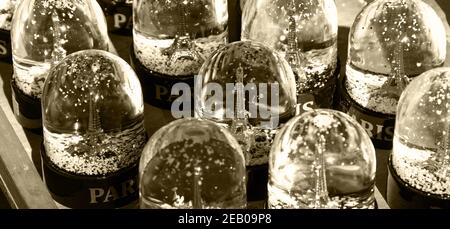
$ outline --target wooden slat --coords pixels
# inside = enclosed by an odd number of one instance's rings
[[[388,204],[378,189],[379,188],[375,188],[375,197],[378,207],[378,209],[390,209],[389,205]]]
[[[42,181],[29,157],[2,109],[0,109],[0,164],[0,185],[10,203],[12,208],[56,208],[52,198],[46,187]]]

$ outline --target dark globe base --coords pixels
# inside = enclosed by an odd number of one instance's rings
[[[137,162],[131,166],[120,170],[119,171],[105,176],[97,175],[78,175],[64,171],[51,162],[45,152],[44,146],[42,144],[41,153],[43,178],[54,200],[63,208],[101,209],[114,208],[138,208],[138,163]]]
[[[0,29],[0,60],[1,62],[12,63],[11,52],[11,47],[10,32],[6,30]]]
[[[161,74],[153,71],[145,67],[135,55],[133,45],[132,45],[130,50],[130,54],[131,64],[135,71],[139,79],[142,86],[144,101],[149,104],[153,106],[165,109],[170,110],[173,102],[173,101],[180,96],[175,96],[171,95],[171,91],[173,86],[178,83],[184,83],[190,86],[191,90],[194,86],[194,75],[182,76],[173,76]],[[193,106],[193,93],[191,93],[191,103]]]
[[[267,185],[268,183],[268,164],[263,164],[265,165],[247,166],[247,208],[252,209],[261,209],[266,208],[268,193]]]
[[[446,199],[441,196],[428,193],[419,190],[411,186],[406,183],[399,177],[394,168],[392,162],[392,155],[389,159],[388,165],[389,171],[387,187],[387,202],[390,207],[394,209],[450,209],[450,199],[446,197]]]
[[[338,83],[338,86],[336,94],[336,102],[335,107],[336,109],[346,113],[354,118],[366,131],[369,135],[375,147],[376,148],[381,149],[388,150],[392,149],[392,144],[394,132],[395,122],[395,115],[386,114],[370,110],[362,106],[352,99],[344,85],[345,85],[346,78],[344,76],[344,79]]]
[[[24,128],[29,129],[38,134],[42,135],[42,121],[41,104],[41,100],[27,95],[20,90],[17,86],[14,80],[11,80],[12,96],[13,111],[17,120]]]
[[[322,77],[328,79],[324,84],[324,86],[316,89],[309,92],[303,93],[298,93],[297,98],[298,107],[297,108],[297,115],[301,114],[310,110],[319,108],[326,109],[333,109],[334,96],[336,89],[336,85],[338,82],[340,75],[340,64],[338,60],[335,70],[331,72],[332,76]],[[308,77],[314,77],[313,75]]]
[[[102,9],[105,15],[108,27],[109,32],[122,35],[126,35],[131,36],[132,34],[132,27],[133,23],[132,16],[132,3],[127,3],[126,1],[108,0],[97,0]]]

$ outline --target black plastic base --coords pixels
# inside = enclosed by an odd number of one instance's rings
[[[132,44],[130,54],[131,63],[139,79],[142,86],[144,101],[151,105],[161,108],[166,109],[171,109],[172,103],[178,96],[172,96],[171,91],[173,86],[178,83],[186,83],[192,89],[194,86],[194,75],[176,77],[162,74],[152,71],[148,69],[137,59]],[[193,104],[193,95],[191,95],[191,104]]]
[[[334,70],[333,74],[325,84],[324,87],[314,90],[308,93],[301,93],[297,95],[297,103],[299,104],[297,110],[297,115],[318,108],[330,109],[333,108],[334,95],[336,90],[336,85],[340,76],[340,64],[338,60],[335,71]]]
[[[268,191],[267,187],[268,181],[268,164],[263,164],[265,165],[249,166],[247,168],[247,207],[254,209],[261,209],[265,208],[268,196]]]
[[[35,132],[42,134],[42,123],[41,104],[41,100],[37,98],[32,97],[23,93],[17,86],[14,80],[11,80],[12,96],[13,110],[17,120],[24,128],[30,129],[34,129]]]
[[[396,209],[450,209],[450,199],[445,199],[440,196],[424,192],[412,187],[406,183],[399,177],[394,168],[392,162],[391,156],[388,163],[389,171],[387,187],[387,202],[391,208]]]
[[[95,209],[118,208],[129,207],[133,205],[137,206],[138,194],[138,162],[130,167],[121,170],[115,173],[105,176],[99,176],[77,175],[67,172],[59,168],[50,161],[45,152],[45,149],[42,145],[41,149],[42,169],[44,180],[53,198],[61,205],[68,208],[84,208]]]
[[[394,131],[395,123],[395,115],[385,114],[378,112],[373,111],[361,106],[354,100],[350,96],[344,85],[345,85],[345,77],[338,85],[336,109],[344,112],[355,118],[356,121],[366,130],[370,137],[375,147],[379,149],[383,149],[387,150],[392,149],[392,143]]]
[[[6,30],[0,29],[0,61],[10,63],[12,63],[11,52],[11,47],[10,32]]]
[[[125,1],[109,0],[98,0],[98,2],[102,8],[106,18],[109,32],[123,35],[127,35],[132,36],[132,28],[133,24],[132,15],[132,3],[126,3]]]

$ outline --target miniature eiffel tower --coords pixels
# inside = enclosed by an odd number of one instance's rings
[[[202,56],[195,50],[196,46],[191,39],[190,34],[187,28],[187,13],[189,10],[189,2],[179,4],[181,9],[181,15],[182,19],[178,27],[178,33],[175,37],[173,44],[168,48],[163,51],[163,54],[169,56],[169,60],[168,64],[176,62],[177,60],[184,59],[193,61],[196,60],[203,60]]]
[[[286,61],[288,62],[292,69],[295,74],[296,86],[297,92],[302,92],[302,84],[307,81],[306,75],[301,73],[303,70],[303,57],[298,46],[296,31],[297,27],[297,23],[294,16],[295,15],[296,7],[295,0],[292,0],[289,5],[289,9],[287,9],[288,19],[289,23],[287,41],[288,39],[288,46],[287,51],[285,57]],[[301,108],[299,104],[296,108],[296,114],[301,114]]]
[[[450,179],[450,128],[450,124],[447,120],[444,125],[445,125],[445,131],[440,140],[441,140],[438,150],[436,154],[436,164],[437,174],[438,179]]]
[[[295,13],[296,9],[295,0],[292,0],[290,4],[289,5],[289,9],[287,9],[288,19],[289,24],[288,29],[288,34],[287,38],[288,42],[288,46],[285,58],[290,65],[294,72],[297,71],[301,70],[302,66],[302,61],[303,59],[300,53],[300,49],[298,46],[297,36],[296,33],[297,27],[297,23],[295,19]]]
[[[94,100],[94,94],[91,90],[89,97],[89,112],[88,127],[87,132],[83,139],[77,144],[69,148],[68,152],[73,155],[97,155],[101,153],[106,151],[109,147],[104,144],[104,140],[103,131],[101,128],[101,121],[98,112],[96,104]]]
[[[90,111],[89,115],[88,128],[87,133],[89,145],[94,148],[94,152],[98,152],[98,151],[102,150],[102,137],[101,121],[98,112],[97,108],[96,103],[92,97],[89,102],[89,111]],[[92,96],[94,95],[89,95]]]
[[[201,173],[202,175],[201,168],[199,167],[195,167],[194,170],[194,175],[193,177],[194,181],[193,186],[194,184],[193,191],[193,196],[192,205],[194,209],[203,209],[204,206],[201,195]]]
[[[392,65],[392,73],[388,80],[383,84],[379,92],[378,92],[381,96],[385,97],[389,97],[394,99],[399,100],[402,93],[409,83],[409,80],[405,73],[404,69],[403,52],[403,44],[401,41],[396,47],[394,51],[394,61]]]
[[[325,140],[323,135],[319,135],[319,140],[315,147],[316,147],[315,157],[314,162],[315,167],[314,168],[315,190],[315,196],[313,205],[315,209],[324,208],[328,208],[329,199],[327,187],[326,173],[325,154],[324,150],[325,146]]]
[[[66,41],[63,36],[65,36],[61,33],[60,28],[61,28],[60,21],[59,17],[57,12],[53,9],[52,12],[52,21],[54,25],[53,36],[54,43],[53,48],[52,54],[51,65],[53,66],[60,62],[66,56],[67,52],[63,47],[63,45]]]
[[[406,76],[404,66],[404,55],[403,50],[404,46],[402,38],[402,31],[404,31],[404,22],[398,22],[398,30],[400,33],[398,37],[392,37],[391,40],[399,40],[394,49],[392,55],[393,60],[391,67],[391,75],[387,81],[383,84],[378,94],[384,97],[389,97],[397,100],[398,101],[402,93],[406,87],[409,83],[409,78]],[[389,11],[387,16],[388,20],[395,21],[399,15],[393,10]]]
[[[235,118],[232,122],[231,126],[231,130],[234,134],[238,141],[241,145],[246,156],[246,159],[249,160],[249,156],[247,152],[249,151],[253,144],[252,138],[253,137],[249,136],[250,129],[248,121],[248,114],[245,108],[245,101],[244,80],[245,76],[244,74],[243,67],[240,65],[236,70],[236,93]]]
[[[298,46],[296,36],[296,30],[297,24],[294,17],[294,10],[290,9],[292,10],[288,10],[288,21],[289,19],[288,35],[287,40],[288,38],[288,48],[286,54],[286,59],[293,69],[296,69],[300,67],[301,59],[298,50]]]

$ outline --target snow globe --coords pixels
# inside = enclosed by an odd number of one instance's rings
[[[23,0],[17,7],[13,20],[11,30],[11,39],[14,73],[12,81],[14,111],[17,118],[24,128],[38,129],[42,126],[40,106],[40,101],[45,80],[52,65],[56,64],[67,55],[77,51],[88,49],[114,50],[108,36],[106,23],[101,9],[95,0],[80,1],[76,0]]]
[[[268,187],[269,193],[268,204],[269,208],[276,209],[292,208],[313,209],[333,208],[338,209],[370,209],[376,206],[374,194],[376,162],[375,149],[369,137],[363,128],[350,116],[338,111],[323,109],[318,109],[295,117],[288,122],[277,135],[270,153],[269,166],[269,180]]]
[[[337,34],[338,28],[337,11],[335,1],[329,0],[247,0],[243,11],[242,34],[242,40],[251,40],[260,42],[274,49],[288,61],[296,76],[298,100],[301,109],[304,105],[311,107],[332,108],[334,94],[339,73],[337,58]],[[301,112],[308,111],[302,108]]]
[[[393,150],[390,158],[387,200],[391,208],[450,208],[450,68],[437,68],[424,73],[412,81],[402,94],[398,105]]]
[[[133,49],[131,53],[132,62],[143,86],[145,101],[154,106],[169,109],[175,97],[170,94],[173,85],[180,82],[193,85],[193,79],[207,57],[214,51],[226,43],[228,34],[227,26],[228,22],[227,0],[193,0],[177,1],[155,0],[134,0],[133,5]]]
[[[270,148],[274,138],[280,126],[295,115],[296,103],[296,92],[294,75],[287,61],[271,49],[259,43],[251,41],[233,42],[220,49],[208,58],[199,73],[199,78],[196,82],[195,89],[195,116],[213,121],[226,128],[235,136],[242,147],[245,155],[248,174],[248,182],[247,195],[249,202],[249,207],[256,206],[267,199],[267,165]]]
[[[63,206],[71,208],[112,208],[121,207],[136,203],[138,197],[137,186],[138,164],[139,159],[148,137],[144,128],[144,109],[142,92],[138,78],[130,66],[118,56],[102,50],[84,50],[69,55],[52,68],[48,76],[44,87],[42,99],[42,108],[44,139],[42,151],[43,171],[45,182],[55,200]]]
[[[140,191],[140,208],[172,209],[176,208],[193,209],[230,208],[246,208],[246,184],[245,161],[241,148],[236,140],[229,131],[210,121],[191,118],[186,118],[174,121],[157,131],[148,142],[143,152],[139,167]]]
[[[342,87],[341,110],[350,114],[365,126],[377,148],[391,149],[395,119],[396,109],[400,95],[411,79],[430,69],[443,65],[446,55],[446,34],[443,22],[434,10],[426,3],[421,0],[377,0],[367,4],[357,17],[350,31],[348,59],[346,67],[346,75]]]

